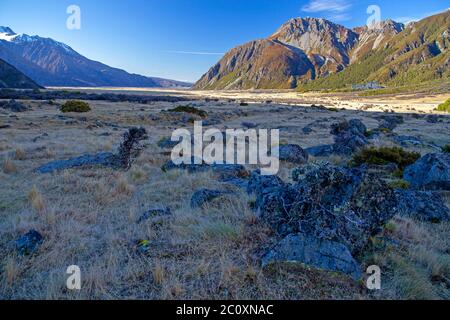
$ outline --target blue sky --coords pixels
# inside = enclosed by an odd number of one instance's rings
[[[369,15],[366,12],[369,5],[375,4],[380,7],[382,20],[389,18],[405,21],[417,19],[445,10],[449,7],[447,0],[369,0],[173,0],[19,0],[0,0],[0,25],[11,27],[15,32],[52,38],[67,44],[86,57],[135,73],[181,80],[195,81],[215,63],[219,60],[222,54],[231,48],[254,39],[265,38],[277,30],[279,26],[292,17],[323,17],[349,27],[364,25]],[[66,29],[67,7],[73,3],[81,8],[81,30]]]

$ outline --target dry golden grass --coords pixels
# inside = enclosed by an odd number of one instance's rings
[[[146,105],[100,101],[92,103],[93,110],[86,124],[68,125],[58,119],[58,111],[53,107],[44,105],[30,112],[24,112],[13,128],[2,129],[4,136],[0,146],[0,157],[14,167],[16,162],[20,169],[10,172],[0,172],[0,297],[7,299],[287,299],[340,299],[442,297],[440,290],[436,290],[438,279],[448,272],[448,255],[443,248],[448,245],[448,232],[443,225],[428,225],[402,219],[395,222],[396,227],[392,234],[404,250],[396,250],[394,257],[380,248],[374,252],[381,266],[398,269],[383,280],[386,289],[375,295],[366,292],[361,284],[342,276],[291,265],[284,265],[262,270],[259,260],[263,249],[273,242],[273,234],[270,228],[255,217],[249,205],[256,199],[241,191],[213,201],[201,209],[191,209],[189,200],[194,191],[201,188],[225,188],[210,172],[192,174],[182,171],[162,172],[161,167],[169,157],[156,147],[157,139],[168,136],[178,124],[169,119],[149,120],[149,115],[160,116],[160,110],[173,108],[176,104],[164,102]],[[33,169],[49,161],[116,149],[123,131],[108,126],[96,127],[96,120],[108,123],[118,123],[122,128],[144,125],[149,132],[151,146],[145,150],[127,173],[99,167],[71,169],[51,174],[37,174]],[[329,117],[361,118],[373,128],[377,125],[371,114],[356,114],[349,111],[330,114],[298,108],[289,112],[273,113],[270,106],[250,104],[248,119],[226,115],[223,125],[236,128],[245,120],[259,123],[264,127],[291,126],[299,129],[317,120],[326,121],[314,127],[314,133],[308,136],[294,130],[282,134],[282,139],[307,147],[332,142],[329,132]],[[9,244],[30,229],[35,229],[44,235],[44,243],[33,257],[19,257]],[[82,291],[70,292],[65,287],[66,267],[73,264],[79,265],[82,272]],[[439,123],[435,127],[410,119],[420,129],[424,139],[448,140]],[[173,215],[136,223],[140,216],[148,209],[170,206]],[[199,106],[210,114],[228,113],[239,106],[210,104]],[[150,242],[149,254],[140,254],[136,248],[136,240],[144,239]],[[289,182],[292,165],[283,164],[279,175]],[[38,123],[39,127],[25,126],[29,122]],[[407,128],[402,126],[402,134],[407,134]],[[331,160],[345,163],[344,158]],[[7,158],[15,152],[14,160]]]
[[[3,162],[2,167],[4,173],[9,174],[17,173],[18,169],[14,162],[9,158],[5,158]]]

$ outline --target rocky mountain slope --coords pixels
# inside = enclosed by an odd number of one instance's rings
[[[407,82],[419,82],[448,76],[448,64],[449,20],[450,10],[441,14],[427,18],[419,22],[405,26],[390,20],[383,21],[376,28],[360,27],[352,30],[323,19],[309,18],[291,19],[268,39],[254,41],[235,48],[230,51],[197,82],[194,89],[248,89],[309,87],[314,88],[326,88],[343,87],[350,84],[371,80],[389,84],[401,84]]]
[[[173,87],[190,86],[190,84],[177,81],[143,76],[135,74],[131,74],[123,70],[111,67],[99,62],[91,60],[81,55],[65,44],[49,38],[44,38],[37,36],[31,36],[24,34],[20,35],[15,33],[8,27],[0,27],[0,58],[6,61],[24,73],[36,82],[46,86],[83,86],[96,87],[100,86],[123,87]]]
[[[381,40],[378,45],[358,59],[344,71],[312,82],[306,85],[306,89],[334,89],[343,88],[354,83],[358,83],[370,81],[376,81],[387,86],[412,85],[434,80],[448,81],[450,77],[450,10],[440,14],[426,18],[418,22],[409,24],[404,30],[396,35]]]
[[[41,87],[32,80],[26,76],[18,70],[6,62],[0,59],[0,88],[5,88],[28,89],[37,89]]]

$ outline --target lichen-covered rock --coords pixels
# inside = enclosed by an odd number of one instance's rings
[[[411,187],[416,189],[437,190],[450,190],[450,153],[436,153],[434,154],[428,154],[424,156],[412,165],[407,167],[404,172],[404,180],[410,183]]]
[[[14,112],[24,112],[28,110],[29,108],[20,102],[15,101],[17,100],[12,99],[8,101],[0,101],[0,108]]]
[[[393,190],[380,179],[362,169],[351,169],[333,166],[326,163],[311,164],[305,168],[303,174],[298,172],[297,183],[293,184],[276,184],[272,187],[258,189],[256,207],[260,217],[269,223],[277,233],[283,236],[295,232],[301,232],[314,237],[338,242],[346,245],[353,254],[359,254],[367,243],[369,239],[378,229],[392,218],[396,212],[396,198]]]
[[[297,164],[303,164],[307,163],[308,159],[308,153],[302,149],[299,145],[292,144],[288,144],[286,145],[281,145],[279,148],[279,158],[280,160]]]
[[[17,250],[20,255],[31,255],[36,252],[39,247],[42,243],[43,241],[43,237],[40,233],[35,230],[30,230],[30,231],[15,241],[15,245]]]
[[[440,195],[435,192],[427,191],[403,190],[397,190],[395,191],[398,201],[398,213],[404,215],[423,221],[433,222],[435,223],[443,221],[448,221],[450,217],[450,211],[443,201]]]
[[[355,280],[360,279],[362,274],[360,265],[355,261],[347,247],[345,245],[332,241],[320,239],[300,233],[296,234],[291,234],[287,236],[282,240],[262,258],[262,263],[263,267],[278,262],[297,262],[323,270],[327,271],[340,272],[348,275]]]
[[[347,155],[351,154],[356,151],[368,144],[368,141],[366,137],[367,128],[359,119],[353,119],[347,122],[346,120],[342,122],[332,125],[331,134],[335,135],[335,142],[333,148],[334,153],[343,155]]]

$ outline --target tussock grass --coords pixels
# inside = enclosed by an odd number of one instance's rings
[[[3,162],[2,167],[4,173],[9,174],[17,173],[18,171],[18,169],[14,162],[9,158],[5,158]]]

